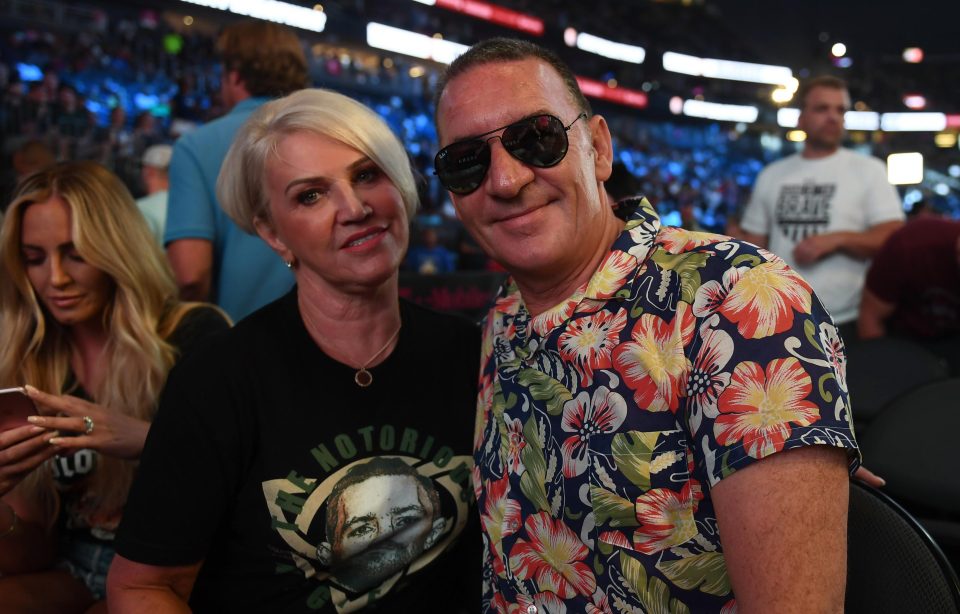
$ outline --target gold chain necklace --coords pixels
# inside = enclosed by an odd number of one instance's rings
[[[366,367],[376,360],[389,346],[398,336],[402,325],[401,324],[387,342],[356,371],[354,378],[356,384],[361,387],[367,387],[371,385],[373,381],[373,377]]]

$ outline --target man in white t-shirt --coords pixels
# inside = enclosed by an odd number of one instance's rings
[[[846,335],[853,338],[861,293],[869,261],[890,235],[903,224],[904,215],[900,197],[886,179],[885,167],[880,160],[841,148],[844,131],[844,114],[850,107],[850,97],[844,82],[834,77],[824,76],[809,80],[801,91],[798,127],[807,134],[803,151],[772,164],[761,172],[741,221],[744,238],[779,255],[811,284],[838,325]]]

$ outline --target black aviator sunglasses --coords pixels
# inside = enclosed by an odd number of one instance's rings
[[[586,113],[581,113],[565,127],[559,118],[546,114],[531,116],[509,125],[495,129],[470,139],[455,142],[441,149],[437,154],[434,161],[435,173],[444,187],[452,193],[460,195],[470,194],[480,186],[490,166],[490,140],[497,137],[483,138],[502,130],[500,140],[505,150],[517,160],[538,168],[546,168],[554,166],[563,160],[568,150],[568,139],[566,134],[579,119],[586,118]]]

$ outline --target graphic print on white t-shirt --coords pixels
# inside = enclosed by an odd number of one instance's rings
[[[774,214],[776,227],[790,241],[799,242],[809,237],[825,233],[830,223],[831,204],[837,188],[835,183],[818,184],[812,181],[808,181],[801,184],[786,184],[782,186],[776,202]]]

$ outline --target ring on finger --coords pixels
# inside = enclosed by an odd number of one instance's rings
[[[95,424],[92,418],[88,416],[83,416],[84,431],[84,435],[88,435],[92,434],[93,430],[94,430]]]

